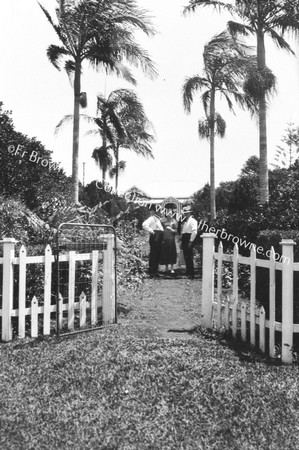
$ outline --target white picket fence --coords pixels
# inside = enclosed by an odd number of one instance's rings
[[[201,323],[204,327],[230,330],[235,338],[240,335],[242,341],[248,340],[252,346],[258,346],[262,352],[268,352],[272,358],[276,355],[277,344],[274,337],[277,331],[281,332],[281,358],[283,363],[291,364],[293,360],[293,333],[299,333],[299,324],[293,324],[293,286],[294,272],[299,270],[299,263],[293,263],[293,248],[295,244],[292,240],[282,239],[282,262],[275,261],[275,253],[272,247],[269,260],[257,259],[255,245],[251,249],[251,254],[248,258],[239,254],[237,245],[235,245],[233,254],[224,254],[221,242],[218,248],[218,252],[215,252],[215,243],[216,235],[209,233],[202,234],[203,242],[203,271]],[[269,272],[269,316],[266,320],[265,309],[257,307],[255,295],[256,291],[256,267],[268,268]],[[238,268],[241,263],[250,267],[250,298],[246,301],[239,298],[238,279]],[[276,310],[275,303],[275,270],[282,271],[282,321],[278,323],[275,319]],[[226,260],[233,264],[233,274],[232,293],[229,297],[223,293],[222,282],[223,264]],[[215,261],[217,261],[217,270],[215,274]],[[268,339],[266,339],[266,329],[268,329]],[[260,342],[255,342],[258,334]],[[216,294],[214,288],[215,284],[217,287]],[[249,333],[246,332],[249,323]],[[265,347],[268,341],[268,348]],[[257,328],[259,332],[255,333]]]
[[[51,314],[57,312],[57,306],[51,302],[52,293],[52,278],[55,267],[55,259],[49,244],[45,249],[44,256],[27,256],[26,248],[22,246],[17,257],[15,255],[16,240],[12,238],[6,238],[0,242],[3,246],[3,255],[0,259],[0,270],[3,270],[2,299],[2,307],[0,311],[2,330],[1,337],[4,342],[12,340],[13,334],[12,318],[18,317],[18,330],[17,334],[19,338],[25,338],[25,330],[26,318],[30,317],[30,337],[38,337],[40,317],[42,317],[42,335],[49,335],[51,328]],[[67,321],[67,329],[72,331],[74,327],[76,311],[79,315],[79,328],[87,327],[87,312],[90,311],[90,326],[96,325],[98,319],[97,314],[98,308],[102,309],[102,325],[108,325],[116,322],[115,268],[114,235],[105,235],[107,246],[103,251],[94,250],[90,253],[79,254],[74,251],[59,255],[59,262],[68,262],[68,294],[66,303],[60,293],[59,298],[59,318],[53,322],[58,323],[60,329]],[[34,294],[30,306],[26,306],[26,274],[28,265],[39,264],[44,265],[43,304],[39,305],[39,300]],[[76,261],[91,261],[91,295],[88,299],[83,291],[77,301],[75,297],[75,273]],[[14,309],[14,279],[16,266],[19,266],[18,275],[18,307]],[[102,295],[98,297],[99,266],[101,262],[103,277]]]

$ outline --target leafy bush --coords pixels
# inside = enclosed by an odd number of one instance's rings
[[[255,244],[256,243],[259,232],[267,227],[267,217],[265,213],[266,207],[258,207],[254,208],[251,208],[244,211],[239,211],[238,213],[228,214],[227,211],[221,211],[217,216],[214,226],[217,229],[224,229],[227,233],[244,240],[247,242]],[[224,250],[226,251],[230,249],[232,250],[234,245],[232,240],[226,240],[222,240]],[[244,247],[240,246],[239,252],[245,256],[249,255],[250,251],[249,247]]]
[[[19,200],[11,199],[0,197],[0,239],[13,237],[21,244],[27,245],[36,241],[42,240],[47,233],[47,228],[42,220]]]
[[[149,210],[147,207],[135,205],[134,203],[129,203],[128,207],[126,211],[122,217],[122,220],[132,224],[137,228],[140,230],[142,229],[142,224],[149,216]]]
[[[240,294],[244,297],[248,299],[250,296],[250,267],[246,265],[240,264],[238,267],[238,289]],[[233,285],[233,265],[231,262],[223,261],[222,266],[222,289],[232,290]],[[215,289],[217,286],[217,265],[215,265],[214,273],[215,275],[214,279],[215,281]]]
[[[143,258],[143,251],[142,251],[144,240],[141,233],[133,224],[123,220],[117,225],[117,234],[118,238],[117,245],[118,253],[117,251],[118,271],[118,285],[122,287],[136,288],[141,284],[146,275],[146,263]]]
[[[51,199],[53,197],[66,198],[70,197],[71,180],[59,166],[59,164],[52,161],[52,152],[48,150],[35,138],[31,138],[15,130],[10,111],[3,111],[3,105],[0,101],[0,120],[1,124],[0,131],[0,195],[7,198],[18,198],[28,207],[32,210],[36,209],[44,202]]]
[[[257,239],[257,246],[262,246],[266,250],[270,250],[273,245],[276,254],[276,258],[278,261],[278,255],[281,256],[282,254],[282,247],[280,244],[283,239],[290,239],[294,240],[295,244],[294,249],[294,260],[299,261],[299,230],[285,230],[287,231],[279,230],[271,230],[267,229],[259,232]]]

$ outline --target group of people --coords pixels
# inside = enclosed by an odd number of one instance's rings
[[[197,222],[194,218],[192,209],[190,205],[181,208],[184,219],[179,227],[175,219],[166,215],[162,218],[156,208],[152,207],[150,211],[150,217],[142,223],[142,228],[150,234],[149,243],[150,247],[149,260],[149,275],[153,278],[159,277],[158,269],[160,265],[165,265],[165,270],[172,275],[175,275],[174,267],[177,261],[176,235],[178,235],[181,242],[181,246],[185,260],[186,270],[185,275],[192,279],[195,275],[194,269],[193,252],[193,247],[197,232]]]

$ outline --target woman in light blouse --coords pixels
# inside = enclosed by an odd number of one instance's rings
[[[167,213],[165,217],[166,218],[162,219],[162,223],[164,228],[163,239],[161,254],[160,264],[165,266],[165,272],[169,272],[169,264],[170,266],[170,274],[173,275],[175,274],[174,270],[174,266],[177,260],[177,252],[176,248],[175,237],[177,233],[177,222],[173,218],[167,217]]]

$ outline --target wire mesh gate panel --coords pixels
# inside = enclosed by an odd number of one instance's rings
[[[57,336],[91,330],[117,322],[116,309],[117,294],[116,285],[116,233],[114,227],[107,225],[68,223],[63,223],[58,226],[56,255],[57,269],[56,276],[57,280],[56,305],[56,322]]]

